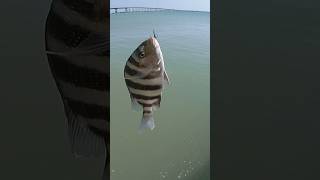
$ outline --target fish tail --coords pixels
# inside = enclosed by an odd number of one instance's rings
[[[139,132],[141,132],[145,129],[146,129],[150,128],[148,129],[153,130],[155,127],[154,120],[152,112],[148,112],[147,114],[144,110],[141,122],[139,129]]]

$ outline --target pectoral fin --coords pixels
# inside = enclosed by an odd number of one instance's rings
[[[170,81],[168,76],[165,70],[164,72],[164,79],[167,84],[170,85]]]

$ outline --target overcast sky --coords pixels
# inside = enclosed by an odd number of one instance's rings
[[[111,0],[111,8],[114,7],[153,7],[166,8],[184,10],[208,11],[210,11],[210,0]]]

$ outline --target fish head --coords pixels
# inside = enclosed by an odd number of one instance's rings
[[[138,47],[134,52],[133,54],[136,60],[142,68],[143,67],[150,67],[148,68],[156,67],[161,62],[162,58],[162,54],[159,43],[156,38],[152,37],[150,37],[150,38],[141,43]]]

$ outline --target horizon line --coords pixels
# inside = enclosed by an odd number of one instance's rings
[[[154,9],[169,10],[181,11],[185,11],[200,12],[209,12],[210,14],[210,10],[198,10],[182,9],[176,9],[170,8],[154,7],[149,7],[135,6],[131,6],[129,7],[110,7],[110,9],[118,9],[133,8],[145,8]]]

